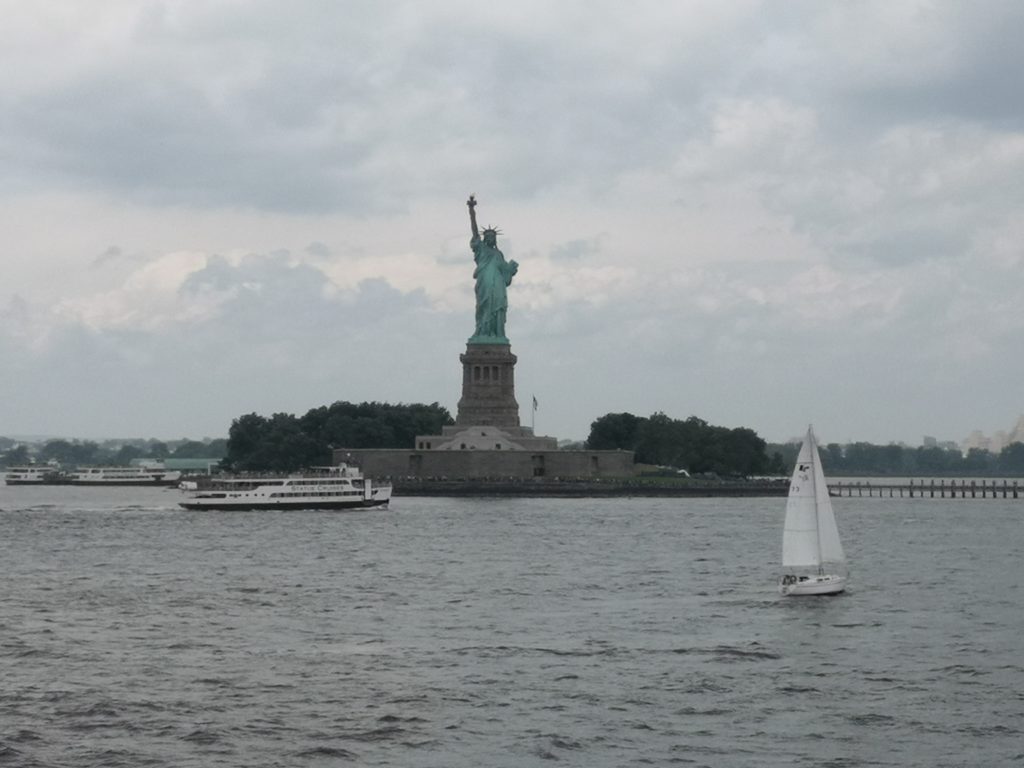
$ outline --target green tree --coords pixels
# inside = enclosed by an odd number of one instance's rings
[[[586,445],[589,450],[635,450],[638,442],[638,433],[643,419],[625,411],[624,413],[610,413],[595,420],[591,425],[590,433],[586,441]]]
[[[217,438],[207,443],[206,453],[201,457],[208,458],[221,458],[227,455],[227,439],[223,438]]]
[[[23,444],[19,444],[10,448],[0,456],[0,465],[7,467],[23,466],[30,463],[30,455],[28,447]]]
[[[672,466],[678,451],[678,439],[674,421],[663,413],[658,412],[643,420],[638,425],[635,449],[637,463]]]
[[[44,445],[39,454],[41,461],[45,462],[54,460],[63,465],[82,465],[95,464],[98,459],[99,447],[97,443],[89,441],[70,441],[62,439],[49,441]]]
[[[844,459],[842,447],[836,443],[830,443],[820,452],[823,468],[827,472],[837,472],[844,470]]]
[[[728,457],[726,471],[733,474],[738,474],[746,476],[765,473],[769,463],[766,451],[767,443],[749,428],[737,428],[726,431],[722,436],[722,442],[724,446],[724,456]]]
[[[235,471],[244,471],[251,468],[263,468],[256,465],[265,457],[260,456],[260,452],[268,439],[270,426],[267,419],[255,413],[250,413],[237,418],[233,421],[229,429],[228,450],[224,463],[231,469]]]
[[[962,466],[965,473],[980,475],[990,474],[996,467],[998,463],[998,457],[984,449],[978,448],[971,448],[963,458],[962,462]]]
[[[145,451],[141,448],[132,444],[123,444],[114,455],[112,461],[117,465],[123,466],[128,465],[134,460],[141,458],[145,455]]]
[[[594,421],[586,445],[591,450],[625,449],[635,451],[637,463],[686,469],[692,473],[709,472],[724,475],[747,475],[764,473],[770,465],[766,442],[752,430],[745,428],[732,429],[711,425],[694,415],[682,421],[673,419],[660,411],[646,418],[640,418],[628,413],[608,414]]]
[[[923,475],[941,475],[956,471],[961,467],[962,459],[959,451],[951,451],[933,446],[931,447],[918,447],[914,453],[914,462],[917,473]]]
[[[768,444],[766,448],[766,452],[779,455],[782,465],[782,469],[777,474],[787,475],[791,474],[795,466],[800,447],[800,443],[782,443],[780,444]]]
[[[178,458],[193,458],[205,456],[206,446],[204,443],[193,440],[185,440],[174,446],[169,457]]]
[[[709,472],[718,470],[712,469],[717,463],[714,451],[708,442],[708,423],[694,415],[685,420],[676,422],[675,431],[677,446],[670,465],[685,469],[692,473]]]
[[[429,405],[395,405],[374,402],[358,404],[337,402],[331,405],[312,409],[300,418],[287,414],[275,414],[269,419],[253,413],[235,419],[229,431],[223,465],[234,470],[288,470],[330,463],[333,448],[412,448],[416,434],[439,434],[443,425],[454,423],[448,411],[436,403]]]
[[[234,421],[229,431],[227,463],[230,468],[236,471],[290,471],[305,467],[326,463],[325,451],[319,450],[315,440],[302,431],[296,418],[292,414],[278,413],[267,419],[252,413]]]
[[[1024,443],[1016,442],[1005,447],[1000,453],[998,459],[998,467],[1001,472],[1012,475],[1024,474]]]
[[[150,440],[146,450],[146,454],[148,458],[159,459],[164,459],[170,457],[170,450],[166,443],[158,440]]]

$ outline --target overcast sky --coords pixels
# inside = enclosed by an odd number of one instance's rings
[[[0,0],[0,157],[4,170],[0,198],[0,435],[191,438],[226,436],[232,419],[246,413],[301,412],[336,401],[439,402],[455,414],[461,383],[460,354],[473,330],[473,267],[465,198],[475,192],[481,224],[501,227],[500,248],[521,266],[509,292],[508,322],[523,424],[531,424],[531,396],[537,397],[536,431],[560,438],[585,439],[592,421],[608,412],[655,413],[753,429],[771,442],[799,435],[810,422],[823,442],[960,440],[973,429],[1009,429],[1024,410],[1024,84],[1024,4],[1017,2],[753,2],[373,2],[220,0],[106,0],[100,3]]]

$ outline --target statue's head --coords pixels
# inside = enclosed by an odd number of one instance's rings
[[[482,237],[484,242],[489,245],[492,246],[496,245],[497,236],[500,232],[499,230],[493,227],[488,227],[483,230]]]

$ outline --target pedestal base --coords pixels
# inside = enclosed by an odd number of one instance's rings
[[[517,358],[511,353],[509,345],[493,344],[467,344],[467,351],[459,357],[463,365],[463,379],[462,396],[458,403],[456,425],[461,427],[474,426],[520,427],[519,407],[514,395],[514,368]]]

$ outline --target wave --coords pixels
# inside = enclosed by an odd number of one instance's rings
[[[352,760],[358,759],[360,755],[340,747],[318,746],[295,753],[297,757],[307,758],[312,757],[323,757],[340,758]]]

